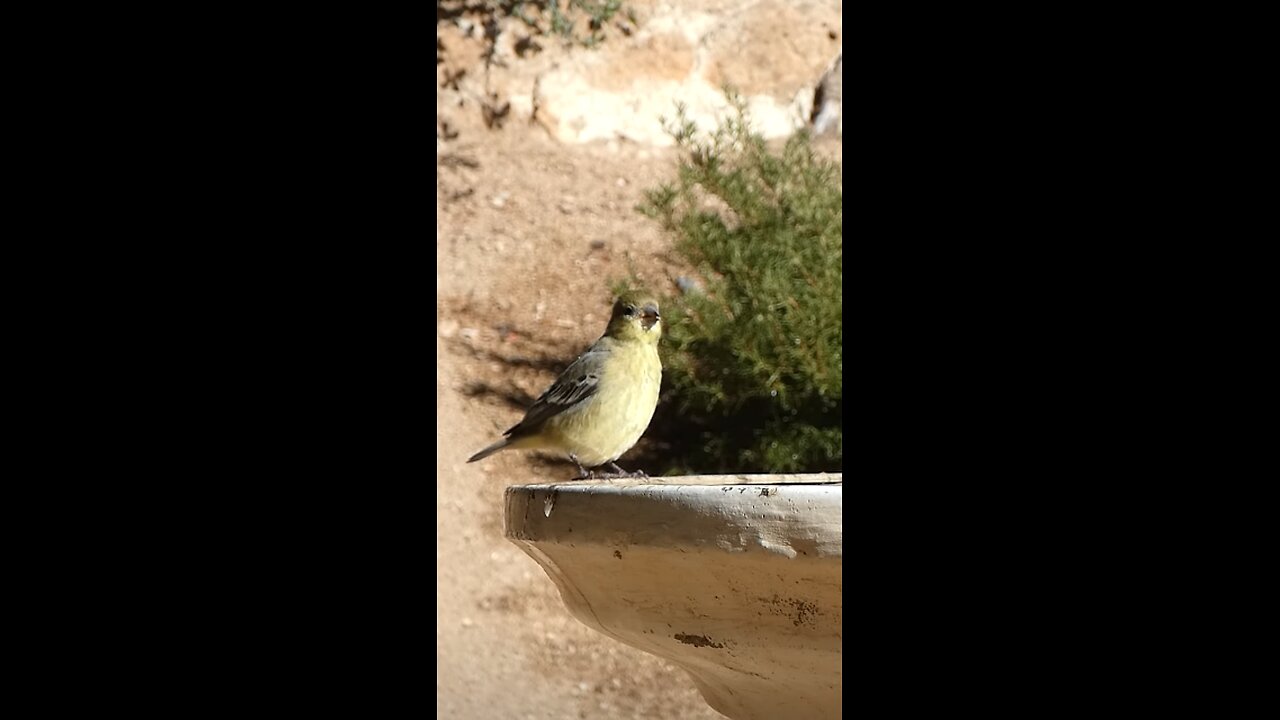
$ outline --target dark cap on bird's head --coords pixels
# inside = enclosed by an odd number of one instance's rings
[[[629,293],[619,297],[613,306],[611,322],[621,318],[628,320],[638,318],[641,325],[646,331],[650,329],[661,319],[656,299],[649,295],[641,293]]]

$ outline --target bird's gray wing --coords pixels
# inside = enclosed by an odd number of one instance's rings
[[[609,353],[609,345],[598,341],[566,368],[548,390],[541,395],[528,410],[524,418],[504,434],[510,437],[536,431],[547,420],[590,398],[597,390],[604,359]]]

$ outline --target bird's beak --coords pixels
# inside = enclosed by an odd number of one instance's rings
[[[640,316],[642,326],[646,331],[650,329],[661,319],[657,307],[652,304],[647,304],[641,309]]]

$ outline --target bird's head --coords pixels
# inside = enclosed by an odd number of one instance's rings
[[[657,301],[649,295],[639,294],[628,294],[620,297],[615,301],[606,335],[619,340],[629,340],[634,339],[653,344],[657,343],[661,335],[662,327]]]

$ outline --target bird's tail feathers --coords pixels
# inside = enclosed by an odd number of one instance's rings
[[[503,438],[476,453],[468,459],[467,463],[475,462],[485,458],[507,447],[510,442],[508,438]]]

